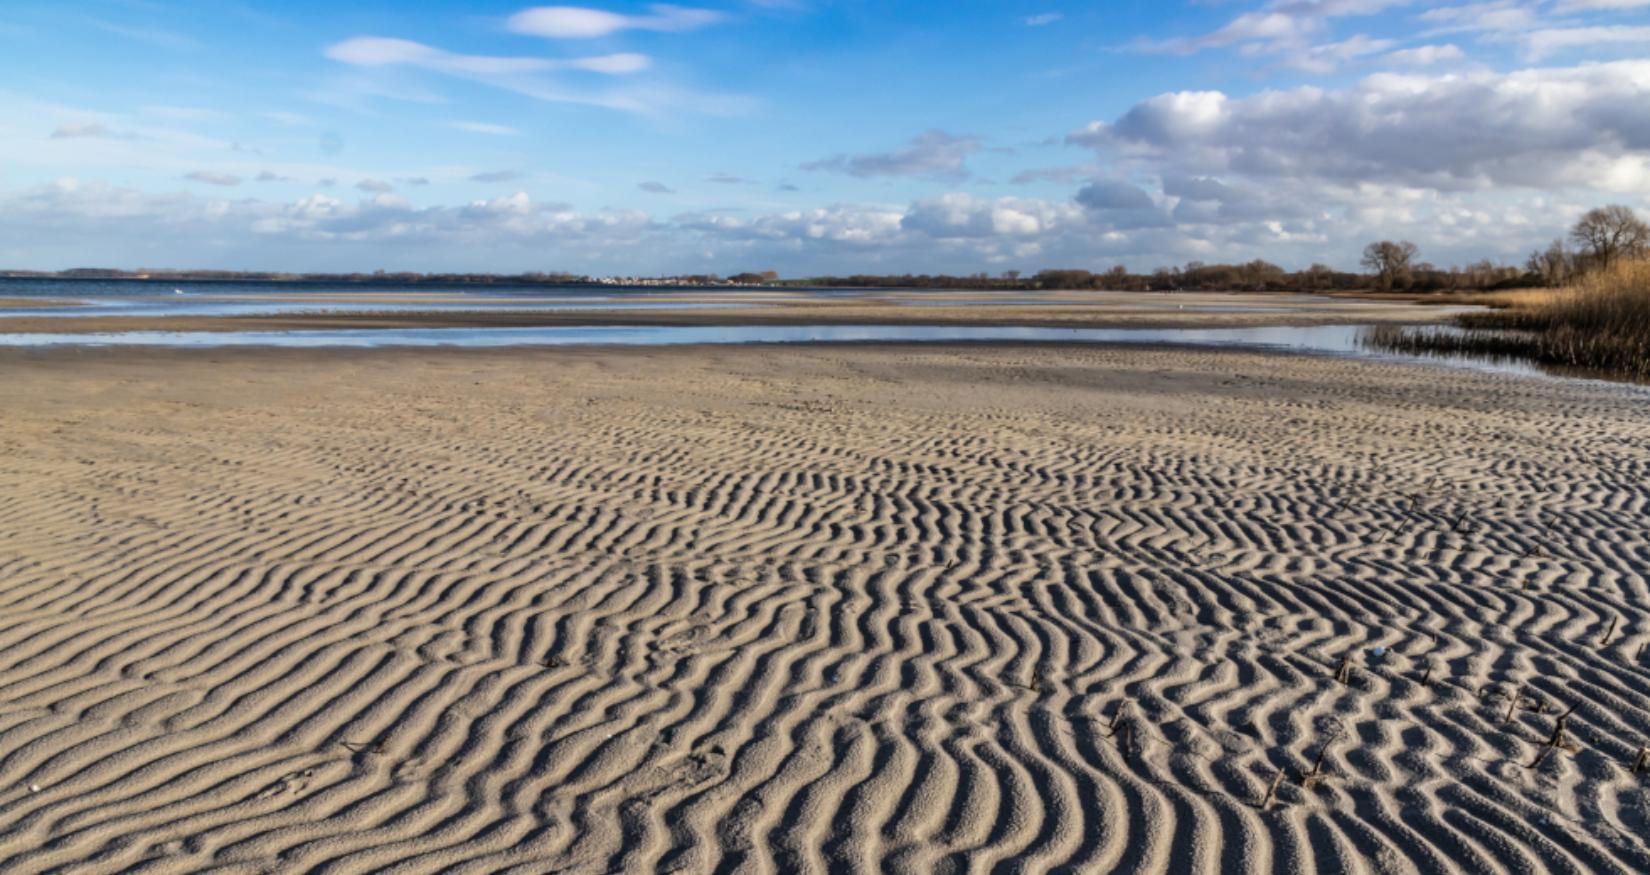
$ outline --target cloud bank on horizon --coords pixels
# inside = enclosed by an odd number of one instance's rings
[[[236,3],[15,0],[0,15],[0,267],[161,266],[299,270],[552,270],[629,274],[776,269],[783,273],[948,272],[1249,260],[1351,267],[1369,239],[1407,236],[1435,263],[1521,259],[1594,205],[1619,202],[1650,212],[1650,0],[1245,0],[1157,4],[997,3],[917,10],[863,0],[724,0],[686,5],[612,1],[590,6],[367,0],[342,11],[314,0]]]

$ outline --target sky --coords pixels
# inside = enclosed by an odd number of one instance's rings
[[[1593,206],[1619,202],[1650,216],[1650,0],[1501,0],[1431,3],[1396,0],[1226,0],[1091,2],[992,0],[709,0],[684,6],[616,1],[587,6],[537,6],[493,0],[9,0],[0,7],[0,268],[161,267],[302,271],[564,271],[608,276],[775,270],[785,275],[1132,268],[1263,258],[1295,269],[1318,263],[1349,270],[1371,239],[1413,239],[1432,263],[1521,262]]]

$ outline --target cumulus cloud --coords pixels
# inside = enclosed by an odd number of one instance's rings
[[[901,219],[900,227],[938,239],[1004,237],[1035,237],[1063,226],[1081,225],[1083,221],[1082,213],[1075,205],[1034,199],[1008,198],[979,198],[965,193],[950,193],[916,201]]]
[[[394,191],[394,186],[388,182],[377,179],[369,178],[361,180],[356,183],[355,188],[363,192],[374,194],[382,194]]]
[[[20,192],[0,192],[0,262],[76,264],[90,245],[117,263],[158,258],[182,263],[244,267],[260,253],[280,252],[282,269],[356,269],[362,263],[391,263],[413,269],[541,270],[547,260],[564,269],[598,272],[678,271],[711,258],[737,265],[756,257],[790,271],[966,271],[995,265],[1028,268],[1057,264],[1102,269],[1121,259],[1141,268],[1193,258],[1238,260],[1262,256],[1288,264],[1324,260],[1341,251],[1349,263],[1366,240],[1427,229],[1427,257],[1447,261],[1453,251],[1473,260],[1489,253],[1516,257],[1562,230],[1588,203],[1362,185],[1337,199],[1297,182],[1273,180],[1262,186],[1210,175],[1164,179],[1160,194],[1141,187],[1085,188],[1083,199],[984,198],[956,191],[903,205],[851,204],[752,214],[719,211],[683,214],[663,221],[634,210],[578,211],[564,204],[537,202],[521,191],[453,206],[415,207],[392,193],[377,193],[356,201],[316,193],[293,201],[211,198],[182,194],[147,194],[93,182],[66,180]],[[1147,199],[1158,205],[1176,204],[1173,223],[1137,221]]]
[[[1132,229],[1162,227],[1172,224],[1170,217],[1145,190],[1131,183],[1117,180],[1096,180],[1080,188],[1074,196],[1075,202],[1089,212],[1094,220],[1110,229]]]
[[[688,8],[664,4],[654,4],[646,15],[628,15],[592,8],[565,6],[536,7],[521,11],[508,19],[507,26],[514,33],[561,39],[584,39],[602,37],[624,30],[643,30],[665,32],[691,31],[722,21],[725,15],[713,10]]]
[[[267,170],[259,172],[254,178],[255,182],[290,182],[293,178]]]
[[[642,191],[655,194],[674,194],[673,190],[664,184],[656,181],[645,181],[638,184],[638,188]]]
[[[1650,117],[1637,109],[1650,104],[1650,62],[1637,61],[1497,73],[1484,71],[1440,76],[1376,74],[1342,90],[1305,87],[1235,98],[1220,92],[1182,92],[1160,95],[1137,104],[1114,122],[1097,122],[1071,134],[1068,141],[1175,171],[1214,174],[1229,172],[1260,178],[1321,179],[1344,183],[1383,183],[1444,190],[1485,189],[1498,186],[1556,187],[1571,186],[1614,191],[1643,191],[1650,183]]]
[[[938,129],[925,132],[912,140],[908,147],[892,152],[851,155],[842,154],[800,165],[803,170],[836,172],[858,177],[901,176],[948,180],[959,180],[970,176],[965,162],[969,156],[982,150],[983,146],[977,137],[951,135]]]

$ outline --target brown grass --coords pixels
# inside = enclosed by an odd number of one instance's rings
[[[1610,269],[1589,274],[1569,288],[1554,290],[1519,290],[1480,296],[1474,302],[1495,308],[1487,312],[1465,314],[1457,318],[1465,333],[1401,330],[1378,332],[1377,344],[1409,352],[1455,352],[1525,357],[1550,364],[1604,371],[1638,377],[1650,377],[1650,261],[1621,262]]]

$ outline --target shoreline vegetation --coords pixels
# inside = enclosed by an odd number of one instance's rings
[[[1397,351],[1416,353],[1454,353],[1523,358],[1546,364],[1623,375],[1639,379],[1650,378],[1650,261],[1620,261],[1607,268],[1584,274],[1567,288],[1530,290],[1494,295],[1478,301],[1492,309],[1456,316],[1454,331],[1383,325],[1371,337],[1378,345]]]

